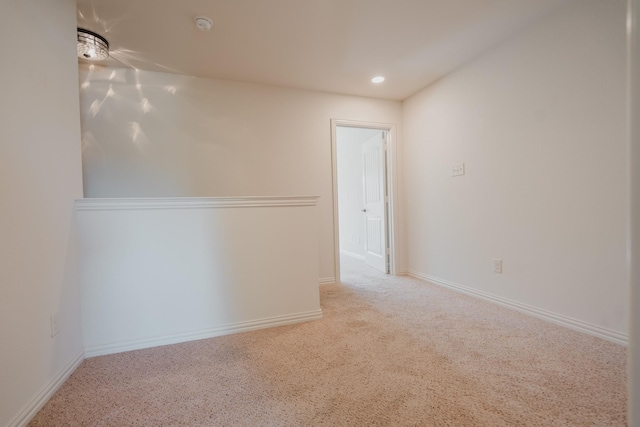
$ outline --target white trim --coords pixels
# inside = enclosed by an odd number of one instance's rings
[[[85,358],[85,354],[82,350],[35,396],[32,400],[8,425],[8,427],[22,427],[27,425],[31,420],[76,369]]]
[[[253,196],[249,197],[181,197],[159,198],[89,198],[75,200],[76,210],[129,210],[152,209],[197,209],[263,207],[280,207],[313,206],[317,204],[319,196],[281,196],[277,197],[265,196]]]
[[[630,350],[628,362],[629,367],[627,376],[628,392],[628,426],[640,426],[640,264],[637,259],[640,254],[640,187],[639,183],[640,175],[640,121],[638,117],[640,113],[640,66],[640,0],[628,0],[627,23],[627,83],[628,93],[627,102],[628,156],[627,191],[628,197],[627,226],[627,266],[629,293],[629,310]]]
[[[388,228],[390,255],[390,275],[396,275],[397,256],[396,231],[398,227],[394,213],[398,210],[396,193],[398,193],[397,184],[398,180],[396,174],[397,151],[396,144],[397,138],[396,125],[388,123],[381,123],[336,119],[331,119],[331,146],[332,180],[333,223],[334,239],[334,271],[336,280],[340,280],[340,258],[339,237],[337,171],[337,166],[336,127],[341,126],[383,130],[388,132],[387,142],[388,146],[387,150],[388,154],[387,159],[387,182],[389,198]]]
[[[474,289],[452,282],[427,275],[412,270],[408,270],[408,275],[413,277],[419,279],[479,298],[516,310],[565,327],[610,341],[622,345],[628,345],[628,335],[606,328],[585,322],[569,317],[538,308],[512,300]]]
[[[341,255],[347,256],[361,261],[365,261],[365,256],[357,254],[356,253],[341,249],[340,252]]]
[[[320,278],[319,280],[319,284],[321,285],[328,284],[335,284],[336,282],[336,281],[335,277],[328,277],[324,278]]]
[[[243,332],[321,319],[322,317],[322,310],[318,309],[313,311],[249,321],[240,322],[202,330],[168,335],[103,345],[92,346],[85,348],[85,353],[87,358],[92,357],[135,350],[190,341],[203,339]]]

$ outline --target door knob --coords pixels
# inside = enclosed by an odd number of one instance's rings
[[[366,209],[362,209],[362,212],[366,213],[368,211]]]

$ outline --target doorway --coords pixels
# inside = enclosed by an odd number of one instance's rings
[[[388,124],[332,120],[333,194],[334,210],[335,268],[336,280],[340,282],[340,255],[363,262],[381,272],[388,274],[395,274],[393,210],[393,170],[395,126]]]

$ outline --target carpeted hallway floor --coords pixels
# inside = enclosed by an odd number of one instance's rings
[[[35,426],[311,426],[315,425],[472,426],[626,426],[626,348],[411,278],[386,276],[358,262],[344,258],[342,284],[321,286],[321,301],[325,318],[319,321],[87,359],[28,425]]]

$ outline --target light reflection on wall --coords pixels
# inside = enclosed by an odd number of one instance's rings
[[[90,81],[92,77],[94,70],[94,65],[91,65],[87,68],[89,68],[89,72],[88,72],[84,82],[80,85],[80,89],[83,90],[87,89],[90,85]]]
[[[83,155],[87,151],[96,149],[101,152],[101,148],[92,132],[90,131],[85,131],[82,133],[81,148]]]
[[[145,114],[149,113],[152,109],[152,105],[150,103],[147,98],[143,98],[141,102],[141,107],[144,113]]]
[[[132,141],[136,146],[139,150],[143,151],[144,147],[148,144],[149,140],[146,135],[142,129],[141,125],[137,122],[129,122],[130,128],[130,136]]]
[[[114,96],[115,95],[115,91],[113,89],[111,85],[110,86],[105,96],[102,100],[96,99],[93,101],[89,108],[89,112],[93,115],[94,119],[100,111],[100,110],[107,99]]]

